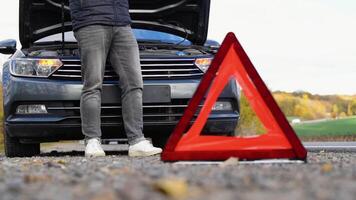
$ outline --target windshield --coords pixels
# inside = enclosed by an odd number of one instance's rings
[[[148,41],[166,43],[176,44],[187,45],[191,45],[191,42],[183,38],[182,37],[167,33],[156,31],[140,29],[133,29],[133,31],[136,37],[139,42],[143,42]]]
[[[189,41],[179,36],[167,33],[156,31],[141,29],[133,29],[134,34],[139,43],[140,42],[145,43],[143,42],[152,43],[166,43],[173,44],[185,45],[189,45],[193,44]],[[45,43],[49,42],[62,41],[62,35],[61,33],[53,35],[49,36],[48,36],[36,41],[35,43]],[[68,42],[77,42],[72,31],[70,32],[66,32],[65,35],[65,41]]]

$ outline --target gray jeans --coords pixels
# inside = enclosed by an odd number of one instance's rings
[[[102,134],[101,131],[101,98],[102,86],[105,69],[106,60],[109,58],[113,68],[118,75],[121,89],[122,109],[122,113],[125,131],[130,145],[134,144],[143,140],[144,138],[142,131],[143,130],[142,107],[142,96],[143,84],[140,65],[138,45],[130,26],[121,26],[119,27],[113,26],[91,25],[80,29],[74,33],[79,45],[81,55],[83,84],[80,106],[82,125],[82,131],[86,138],[100,138]]]

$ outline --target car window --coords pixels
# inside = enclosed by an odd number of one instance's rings
[[[167,33],[156,31],[141,29],[133,29],[134,35],[136,36],[137,40],[141,42],[162,43],[168,43],[186,45],[191,45],[190,41],[183,38],[182,37]],[[57,34],[45,37],[36,41],[35,43],[47,42],[60,41],[62,40],[62,34],[60,33],[58,34]],[[65,41],[68,42],[76,42],[76,40],[72,31],[65,33]]]
[[[183,38],[182,37],[167,33],[156,31],[140,29],[133,29],[133,31],[138,41],[150,41],[155,42],[155,41],[159,42],[176,44],[187,45],[191,45],[191,42]]]

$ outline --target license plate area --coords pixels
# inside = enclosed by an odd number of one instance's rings
[[[171,89],[169,85],[145,85],[143,89],[143,103],[170,103],[171,101]],[[121,90],[118,85],[114,85],[106,86],[104,84],[103,88],[102,99],[102,103],[105,104],[114,104],[121,103]]]
[[[146,85],[145,87],[144,85],[143,96],[143,103],[170,103],[171,101],[171,90],[169,85]]]

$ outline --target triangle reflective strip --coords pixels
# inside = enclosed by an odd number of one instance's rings
[[[306,160],[307,152],[275,101],[272,95],[260,77],[244,50],[233,33],[229,33],[226,37],[207,72],[205,74],[200,83],[183,116],[172,133],[162,154],[162,161],[199,160],[224,160],[232,157],[236,157],[247,160],[266,159],[293,159]],[[250,137],[202,136],[201,133],[213,106],[221,93],[231,78],[236,79],[244,92],[252,108],[266,129],[266,133],[262,135]],[[205,95],[206,99],[202,108],[197,118],[189,130],[185,132]]]

